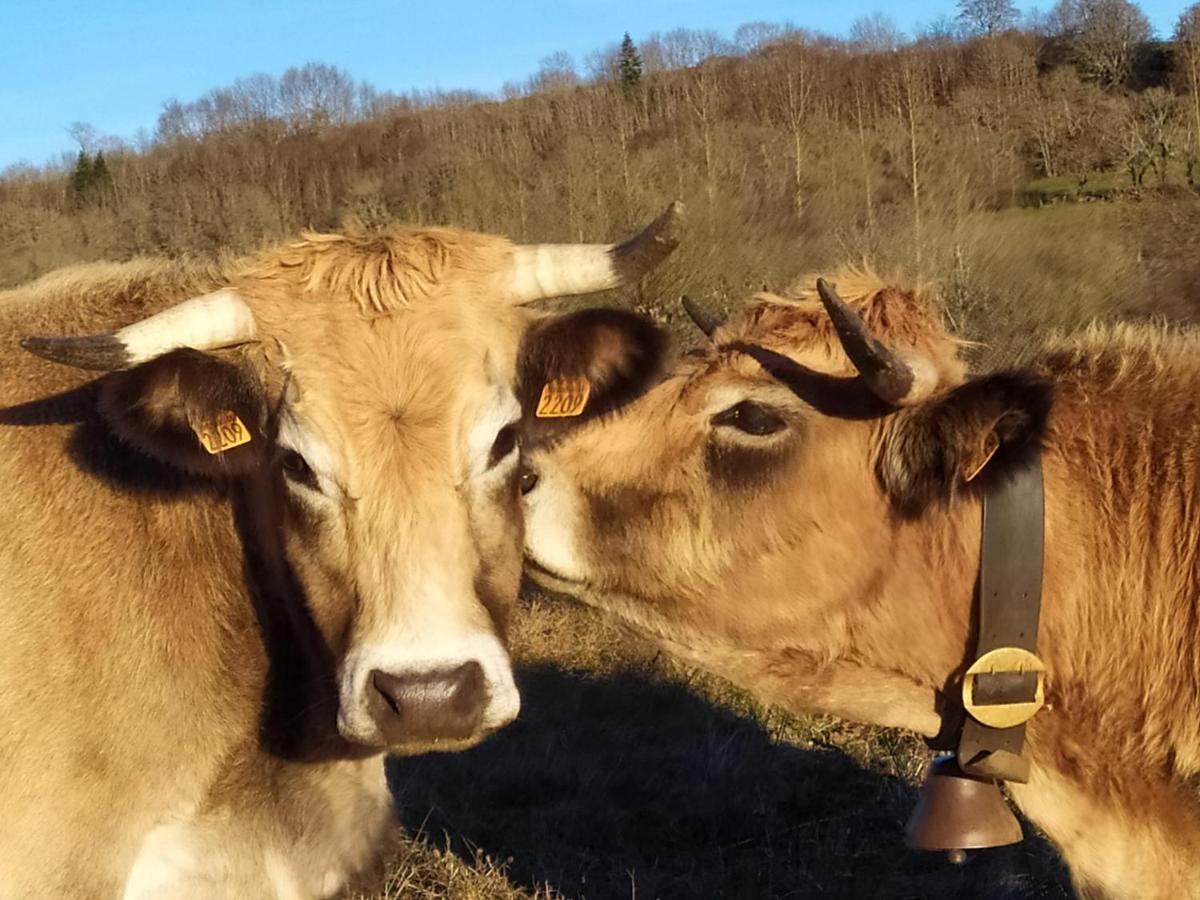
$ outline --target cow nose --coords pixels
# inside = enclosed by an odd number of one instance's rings
[[[520,475],[520,490],[523,495],[530,493],[537,485],[539,478],[538,473],[533,469],[527,465],[523,464]]]
[[[389,746],[417,743],[432,743],[442,740],[465,740],[478,735],[488,697],[483,669],[477,661],[471,661],[452,669],[429,672],[393,674],[376,669],[370,674],[371,696],[369,700],[372,716],[382,736]]]

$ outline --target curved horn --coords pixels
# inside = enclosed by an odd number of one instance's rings
[[[715,329],[725,324],[725,319],[718,314],[705,308],[691,297],[683,296],[681,302],[684,309],[693,322],[706,336],[711,338]]]
[[[513,251],[512,292],[515,303],[522,304],[545,298],[598,292],[635,281],[662,262],[679,245],[684,225],[684,205],[676,200],[641,232],[621,244],[539,244],[518,246]]]
[[[834,325],[843,349],[871,391],[884,401],[897,406],[910,405],[922,399],[930,393],[937,383],[937,374],[931,363],[923,358],[912,357],[906,358],[892,351],[871,336],[864,322],[838,295],[824,279],[818,278],[816,284],[819,296]]]
[[[74,337],[26,337],[19,344],[31,353],[56,362],[84,369],[107,371],[130,368],[176,349],[187,347],[199,350],[214,349],[250,341],[255,338],[256,328],[253,315],[243,299],[229,288],[190,299],[110,334]]]

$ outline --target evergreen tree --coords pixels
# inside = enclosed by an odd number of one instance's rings
[[[643,61],[637,49],[628,32],[626,32],[621,43],[618,58],[618,73],[620,82],[626,93],[632,93],[640,84],[644,70]]]
[[[93,183],[94,173],[92,161],[88,154],[81,149],[78,156],[76,164],[71,175],[71,188],[77,199],[82,199]]]
[[[102,152],[97,152],[92,164],[91,179],[91,187],[101,190],[108,188],[111,184],[111,176],[103,156]]]
[[[96,201],[101,193],[111,186],[112,176],[101,151],[93,157],[81,149],[70,177],[70,187],[76,207]]]

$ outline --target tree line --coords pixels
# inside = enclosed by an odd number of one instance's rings
[[[334,67],[314,62],[274,76],[250,76],[189,102],[167,101],[154,131],[131,144],[107,140],[85,125],[72,126],[81,153],[72,165],[10,169],[0,180],[0,284],[14,284],[67,262],[151,253],[204,255],[251,249],[304,228],[376,227],[389,222],[446,223],[503,232],[519,240],[592,240],[619,235],[671,197],[689,200],[696,229],[708,245],[740,247],[727,266],[706,268],[705,288],[735,291],[791,266],[786,249],[800,243],[831,259],[901,259],[921,268],[944,249],[937,242],[972,213],[1028,203],[1030,179],[1051,178],[1086,186],[1117,173],[1121,190],[1195,190],[1200,174],[1200,3],[1184,11],[1171,42],[1153,42],[1143,13],[1127,0],[1062,0],[1048,15],[1022,22],[1008,0],[963,0],[957,18],[937,20],[907,37],[879,14],[859,21],[844,40],[785,24],[749,23],[727,40],[712,32],[677,30],[635,42],[627,36],[585,59],[583,75],[565,53],[546,59],[526,84],[506,86],[504,98],[468,93],[390,95]],[[772,240],[745,241],[766,228]]]

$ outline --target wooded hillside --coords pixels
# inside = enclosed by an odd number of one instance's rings
[[[1106,297],[1087,308],[1152,308],[1190,316],[1182,296],[1200,281],[1178,257],[1181,223],[1194,223],[1200,165],[1200,4],[1184,12],[1173,42],[1148,43],[1145,19],[1127,0],[1065,0],[1036,28],[1006,29],[983,14],[1005,0],[974,0],[978,20],[935,24],[907,43],[879,16],[858,23],[849,42],[758,22],[739,29],[734,41],[682,30],[594,53],[582,78],[564,53],[549,57],[525,86],[508,86],[505,101],[473,95],[386,95],[329,66],[310,64],[279,77],[253,76],[188,103],[167,102],[156,128],[137,148],[99,138],[85,126],[75,126],[82,150],[73,167],[9,170],[0,182],[0,284],[12,285],[69,262],[149,253],[200,254],[247,250],[306,228],[328,229],[347,224],[446,223],[506,233],[520,240],[599,240],[619,236],[675,196],[688,201],[693,221],[689,244],[656,283],[646,306],[684,290],[724,299],[827,264],[862,261],[939,279],[967,313],[1001,288],[1028,303],[1074,291],[1081,275]],[[1051,212],[1035,217],[1026,209],[1053,201],[1138,197],[1099,213]],[[1032,269],[1055,280],[1024,285],[1018,268]]]

